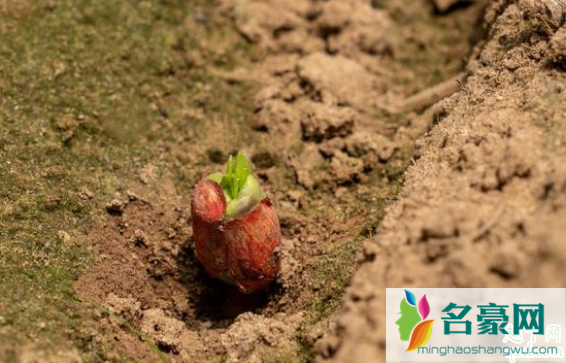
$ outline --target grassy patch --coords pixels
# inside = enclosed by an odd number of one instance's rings
[[[316,262],[317,264],[313,281],[316,281],[318,285],[318,290],[311,303],[309,310],[311,313],[311,319],[315,322],[327,317],[338,308],[350,279],[357,266],[356,259],[358,252],[360,251],[363,240],[362,238],[357,238],[329,251]]]
[[[87,330],[89,318],[75,297],[71,284],[80,271],[90,264],[91,255],[85,242],[84,233],[93,221],[103,216],[105,203],[116,191],[125,190],[142,165],[150,163],[167,169],[181,181],[195,178],[182,168],[186,154],[179,152],[160,157],[171,141],[185,140],[186,144],[199,137],[205,119],[231,116],[232,128],[238,130],[247,111],[240,95],[245,93],[241,86],[232,86],[212,76],[206,65],[223,68],[233,66],[237,54],[245,47],[231,28],[213,15],[206,1],[63,0],[59,1],[35,0],[0,0],[0,240],[0,341],[10,349],[0,351],[0,361],[7,361],[20,346],[32,344],[55,351],[75,348],[93,351],[83,357],[86,362],[107,360],[111,347],[93,346]],[[195,158],[204,158],[204,151],[195,150]]]

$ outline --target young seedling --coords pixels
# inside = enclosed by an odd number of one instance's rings
[[[234,157],[230,156],[224,173],[213,173],[198,182],[192,194],[191,203],[192,224],[197,256],[207,274],[212,277],[221,279],[227,283],[236,284],[242,292],[253,292],[267,287],[276,277],[281,263],[275,249],[280,245],[281,236],[278,218],[272,203],[266,196],[252,172],[251,164],[241,152]]]

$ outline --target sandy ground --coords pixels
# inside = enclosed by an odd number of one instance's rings
[[[284,235],[282,272],[277,284],[269,291],[247,296],[206,279],[194,258],[187,202],[174,188],[148,176],[147,185],[114,200],[108,207],[111,218],[89,235],[101,255],[96,265],[79,278],[75,286],[80,295],[93,300],[124,317],[157,344],[172,362],[222,358],[230,362],[262,362],[270,357],[280,361],[312,360],[317,340],[334,324],[337,302],[355,267],[362,241],[372,233],[381,215],[380,208],[396,191],[399,176],[413,152],[415,139],[432,125],[431,113],[425,116],[410,112],[414,106],[420,111],[435,100],[404,104],[406,98],[452,76],[463,67],[463,57],[469,54],[475,25],[481,13],[481,3],[472,4],[451,17],[440,18],[432,4],[425,1],[418,3],[428,11],[418,15],[390,1],[381,8],[366,1],[227,1],[221,5],[243,36],[263,53],[255,62],[219,75],[230,82],[260,84],[253,100],[254,114],[248,125],[255,143],[243,149],[260,168],[259,174],[277,201]],[[120,338],[139,360],[152,357],[151,350],[122,332]],[[443,29],[460,33],[456,40],[430,26],[431,19],[441,19]],[[415,49],[423,49],[441,64],[434,64],[425,55],[420,63],[410,55]],[[291,172],[292,184],[276,182],[282,167]],[[461,88],[455,80],[454,85],[448,95]],[[404,25],[403,19],[419,20]],[[436,78],[429,76],[436,67]],[[436,44],[427,49],[427,41]]]
[[[164,13],[177,21],[171,35],[160,29],[171,48],[162,49],[158,32],[156,48],[143,54],[163,54],[169,64],[151,58],[136,71],[145,81],[133,84],[120,80],[107,91],[115,112],[128,107],[128,89],[141,89],[143,94],[133,111],[140,118],[150,110],[159,118],[136,126],[148,136],[134,143],[146,145],[146,152],[138,155],[132,146],[101,158],[105,168],[93,168],[100,183],[72,187],[87,216],[77,250],[89,249],[92,258],[61,282],[72,287],[77,306],[68,311],[81,317],[69,324],[68,345],[46,348],[51,342],[47,329],[31,330],[21,340],[33,348],[5,349],[5,356],[20,362],[309,362],[361,362],[385,360],[384,297],[386,287],[562,287],[566,206],[566,126],[564,4],[558,0],[507,0],[491,1],[415,0],[410,3],[393,0],[223,0],[203,9]],[[240,148],[249,156],[268,195],[275,201],[283,233],[281,274],[268,290],[248,295],[205,277],[194,255],[189,200],[190,189],[200,177],[221,168],[228,155]],[[97,111],[55,122],[57,135],[65,146],[62,154],[107,145],[136,133],[113,124],[110,132],[81,137],[86,120],[112,120],[112,114]],[[69,224],[56,227],[60,243],[74,244]],[[79,18],[89,24],[106,18],[87,7]],[[29,8],[7,6],[5,13],[25,17]],[[148,29],[161,27],[162,13],[147,22]],[[128,67],[134,58],[122,49],[121,61]],[[116,118],[125,125],[135,124],[130,116]],[[0,344],[11,333],[0,326]],[[145,1],[146,10],[158,5]],[[73,169],[68,176],[83,174]],[[210,30],[222,28],[220,36]]]
[[[385,353],[385,307],[382,303],[387,287],[564,287],[566,283],[563,267],[566,259],[564,239],[566,235],[565,163],[566,139],[564,120],[566,115],[565,76],[563,70],[565,34],[563,27],[565,8],[553,1],[501,1],[490,4],[486,16],[486,38],[478,44],[466,69],[468,76],[466,84],[459,93],[435,106],[440,122],[418,143],[417,162],[406,171],[403,190],[394,204],[390,206],[376,236],[365,245],[366,261],[353,278],[334,333],[319,345],[321,356],[319,361],[350,362],[383,361]]]

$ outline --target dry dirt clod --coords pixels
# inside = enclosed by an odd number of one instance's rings
[[[330,139],[336,137],[345,137],[351,133],[353,128],[356,117],[356,113],[353,109],[327,106],[317,103],[310,102],[302,105],[304,111],[301,123],[303,136],[304,140],[311,140],[319,142],[325,139]]]
[[[180,354],[182,359],[186,361],[191,361],[205,350],[197,333],[187,329],[183,322],[174,318],[167,316],[163,310],[159,309],[150,309],[144,311],[141,320],[140,329],[159,345],[162,349],[171,351],[175,354]]]
[[[327,50],[333,54],[339,54],[360,60],[360,61],[390,52],[394,46],[392,40],[394,27],[394,23],[388,12],[372,7],[370,3],[365,1],[352,2],[333,0],[322,4],[322,13],[317,22],[319,32],[327,36]]]
[[[363,66],[351,59],[341,56],[332,56],[322,53],[313,53],[300,60],[298,66],[298,73],[301,79],[309,84],[315,91],[323,93],[326,92],[334,99],[336,103],[350,106],[357,110],[363,111],[371,109],[375,107],[378,97],[378,91],[381,81],[377,77],[366,70]]]
[[[336,151],[330,165],[330,169],[335,181],[338,185],[356,182],[363,182],[367,179],[364,173],[364,164],[360,159],[349,157],[347,154],[340,151]]]
[[[59,231],[58,231],[57,235],[60,240],[67,244],[68,243],[71,241],[71,237],[69,233],[65,231],[61,230]]]
[[[107,298],[105,302],[111,312],[125,319],[130,322],[138,322],[142,315],[141,308],[141,303],[131,296],[124,298],[122,298],[113,293],[110,293]]]
[[[147,237],[143,230],[139,229],[135,229],[133,236],[130,239],[133,244],[138,247],[143,246],[147,247],[149,244],[148,238]]]
[[[77,192],[80,198],[87,201],[93,199],[94,197],[94,193],[87,188],[85,187],[80,187]]]
[[[234,323],[221,337],[221,341],[227,352],[227,363],[234,363],[244,362],[255,363],[259,363],[263,362],[262,355],[267,349],[273,350],[274,354],[292,351],[296,348],[296,343],[293,338],[297,332],[299,325],[303,318],[303,314],[299,313],[289,316],[285,316],[284,320],[278,318],[284,316],[277,316],[269,318],[251,313],[244,313],[238,317]]]
[[[397,146],[394,142],[383,136],[379,135],[372,135],[363,132],[359,132],[352,135],[346,139],[344,147],[345,151],[349,156],[361,158],[367,155],[376,156],[382,161],[386,161],[392,158],[393,155],[397,148]]]
[[[127,203],[126,201],[119,199],[114,199],[112,200],[106,204],[106,209],[109,214],[121,215],[124,211],[126,207]]]
[[[320,181],[321,176],[317,172],[324,164],[324,160],[315,144],[308,143],[304,148],[300,155],[290,161],[290,165],[295,171],[298,184],[302,185],[305,189],[312,189],[316,182]]]

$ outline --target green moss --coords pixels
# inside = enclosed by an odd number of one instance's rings
[[[23,0],[4,4],[0,16],[0,168],[0,284],[0,343],[14,348],[0,351],[0,361],[10,361],[20,346],[32,344],[53,351],[78,348],[86,362],[127,360],[112,353],[115,349],[111,341],[93,344],[87,331],[93,322],[92,313],[75,296],[71,283],[91,263],[92,257],[84,233],[94,222],[104,216],[104,205],[116,192],[128,189],[141,166],[151,164],[176,176],[182,187],[199,176],[185,174],[183,154],[168,153],[164,159],[159,156],[171,141],[201,137],[205,132],[204,120],[229,116],[231,130],[240,130],[248,111],[242,98],[246,94],[244,86],[230,85],[214,76],[204,65],[212,64],[216,67],[232,67],[243,43],[231,27],[212,13],[208,1],[60,0]],[[196,14],[205,19],[199,23]]]
[[[298,356],[299,362],[309,363],[314,361],[315,357],[313,349],[313,345],[309,339],[308,339],[304,330],[299,332],[296,338],[296,340],[300,348]]]
[[[363,238],[356,238],[330,250],[317,260],[312,281],[316,282],[317,288],[312,298],[308,307],[309,315],[309,320],[313,323],[317,322],[327,317],[338,308],[351,277],[357,266],[356,257],[361,248]]]

